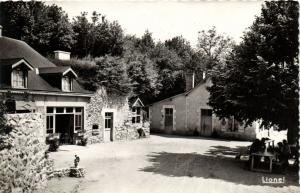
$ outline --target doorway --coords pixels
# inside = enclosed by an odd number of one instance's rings
[[[165,108],[164,110],[166,111],[164,112],[165,114],[164,124],[166,133],[172,133],[173,127],[173,108]]]
[[[212,110],[210,109],[201,109],[201,128],[200,135],[205,136],[211,136],[212,134]]]
[[[60,143],[65,144],[71,144],[73,143],[74,127],[74,115],[72,114],[57,114],[56,117],[56,133],[59,133],[60,135]]]
[[[104,142],[108,142],[113,141],[113,113],[111,112],[105,112],[105,120],[104,135],[103,140],[104,138]]]

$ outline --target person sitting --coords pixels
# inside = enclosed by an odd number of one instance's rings
[[[250,156],[249,155],[249,160],[247,164],[250,169],[252,158],[253,156],[254,161],[254,165],[257,165],[259,162],[259,157],[251,155],[253,153],[259,152],[260,150],[261,145],[261,141],[259,139],[255,139],[255,141],[251,144],[249,152]]]
[[[259,151],[264,152],[266,148],[266,143],[265,145],[266,138],[262,138],[260,142],[259,149]]]
[[[257,152],[261,149],[260,148],[261,143],[259,139],[255,139],[255,140],[250,147],[250,154]]]
[[[291,151],[289,146],[287,140],[283,140],[282,152],[281,155],[283,163],[284,170],[285,169],[288,167],[289,163],[288,161],[291,154]]]
[[[283,148],[283,143],[282,142],[278,142],[277,145],[276,149],[275,147],[275,152],[280,156],[282,154]]]

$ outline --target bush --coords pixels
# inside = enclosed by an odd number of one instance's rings
[[[81,140],[81,144],[82,146],[86,146],[87,144],[88,139],[86,137],[82,137]]]
[[[54,139],[49,140],[49,149],[48,150],[52,152],[54,152],[58,150],[60,144],[59,143],[59,139],[54,138]]]
[[[51,152],[54,152],[58,150],[60,144],[59,139],[59,135],[57,134],[53,134],[49,135],[46,139],[46,143],[49,144],[49,148],[47,149]]]

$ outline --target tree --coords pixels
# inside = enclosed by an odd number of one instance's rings
[[[159,91],[161,87],[160,83],[158,81],[158,74],[156,69],[155,68],[155,63],[147,56],[139,53],[135,53],[129,58],[128,59],[127,66],[127,71],[132,87],[133,93],[133,97],[139,96],[138,97],[142,100],[144,104],[148,104],[153,101],[153,100],[159,93]]]
[[[204,59],[202,53],[196,51],[191,47],[190,43],[181,36],[178,36],[171,39],[165,41],[165,46],[169,48],[170,50],[175,51],[180,58],[182,63],[183,63],[185,71],[191,71],[195,72],[195,84],[199,83],[202,79],[202,73],[205,68],[203,61]]]
[[[130,93],[131,93],[131,85],[128,76],[127,76],[125,63],[123,59],[119,57],[105,56],[96,59],[97,71],[95,79],[95,83],[99,86],[103,86],[107,88],[108,93],[112,93],[122,95],[126,95]]]
[[[80,57],[84,57],[88,56],[97,57],[103,56],[107,54],[114,56],[118,56],[122,55],[123,49],[123,38],[124,40],[123,30],[120,25],[116,21],[110,22],[103,16],[101,14],[94,11],[91,18],[93,22],[89,22],[87,16],[88,12],[83,12],[80,16],[76,16],[73,22],[73,28],[76,34],[77,44],[73,48],[74,54]]]
[[[91,22],[90,24],[87,18],[87,12],[82,12],[80,16],[76,16],[73,20],[73,29],[75,33],[75,39],[77,40],[76,43],[72,49],[72,52],[76,55],[80,57],[82,57],[90,55],[91,41],[90,39],[91,37],[90,33],[91,29]]]
[[[183,73],[184,66],[175,51],[171,50],[168,49],[163,43],[159,42],[153,49],[151,53],[151,57],[150,57],[155,63],[155,68],[157,69],[159,77],[159,82],[162,86],[159,96],[155,99],[160,99],[169,97],[174,95],[180,93],[184,92],[185,86],[184,82],[185,84]]]
[[[169,48],[170,50],[174,50],[181,59],[183,64],[187,67],[190,68],[194,68],[191,66],[189,66],[191,61],[191,57],[193,53],[193,51],[190,45],[190,43],[181,36],[178,36],[171,39],[165,41],[165,46]]]
[[[218,34],[215,27],[212,28],[206,31],[203,30],[198,33],[198,37],[197,48],[200,55],[202,55],[202,58],[206,69],[210,70],[211,69],[216,65],[217,65],[224,61],[225,58],[230,52],[232,48],[233,42],[230,37],[225,37],[224,35]]]
[[[9,37],[22,40],[28,43],[35,49],[41,53],[45,55],[49,54],[58,49],[66,50],[70,50],[74,42],[73,35],[74,37],[73,31],[69,22],[67,14],[59,7],[55,5],[47,6],[42,2],[33,1],[27,2],[20,1],[16,2],[9,1],[5,2],[0,2],[0,23],[3,27],[3,34]]]
[[[214,74],[212,78],[213,85],[209,88],[210,94],[209,104],[213,107],[214,112],[220,117],[236,116],[235,118],[248,124],[258,120],[262,121],[262,126],[268,127],[276,125],[281,130],[288,130],[288,139],[289,143],[295,143],[298,135],[298,93],[299,89],[298,80],[298,68],[299,64],[298,57],[298,19],[299,15],[298,10],[298,2],[291,2],[280,1],[278,2],[267,2],[263,5],[261,15],[256,18],[253,24],[243,36],[243,41],[235,47],[230,57],[227,58],[227,64],[214,69]]]
[[[149,30],[146,30],[143,36],[139,39],[137,39],[136,46],[140,52],[145,54],[146,53],[150,53],[151,50],[155,47],[155,43],[153,39],[152,34]]]

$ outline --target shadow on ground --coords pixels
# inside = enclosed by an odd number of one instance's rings
[[[223,156],[224,155],[214,155],[214,151],[210,152],[210,150],[207,154],[185,153],[154,152],[150,155],[148,155],[148,160],[153,165],[140,169],[140,171],[153,173],[171,177],[197,177],[207,179],[217,179],[238,184],[251,185],[271,185],[269,184],[262,184],[262,177],[285,177],[286,184],[276,185],[271,186],[282,186],[297,185],[298,181],[297,173],[290,172],[284,175],[282,174],[273,174],[254,172],[245,169],[245,161],[236,160],[235,158]],[[227,147],[226,149],[229,154],[233,154],[237,148],[233,148],[231,152]],[[223,146],[219,146],[221,147],[220,151],[225,148]],[[213,149],[219,149],[214,147]]]
[[[238,146],[233,148],[225,146],[211,146],[211,149],[208,150],[205,154],[205,155],[209,155],[231,157],[236,157],[238,155],[243,154],[241,155],[247,154],[247,146]]]
[[[171,138],[179,138],[187,140],[188,139],[202,139],[207,140],[220,141],[224,141],[229,142],[233,140],[226,139],[216,138],[208,137],[210,138],[206,137],[198,136],[189,135],[191,136],[183,135],[168,134],[160,133],[151,133],[151,135],[162,136],[160,137]]]

